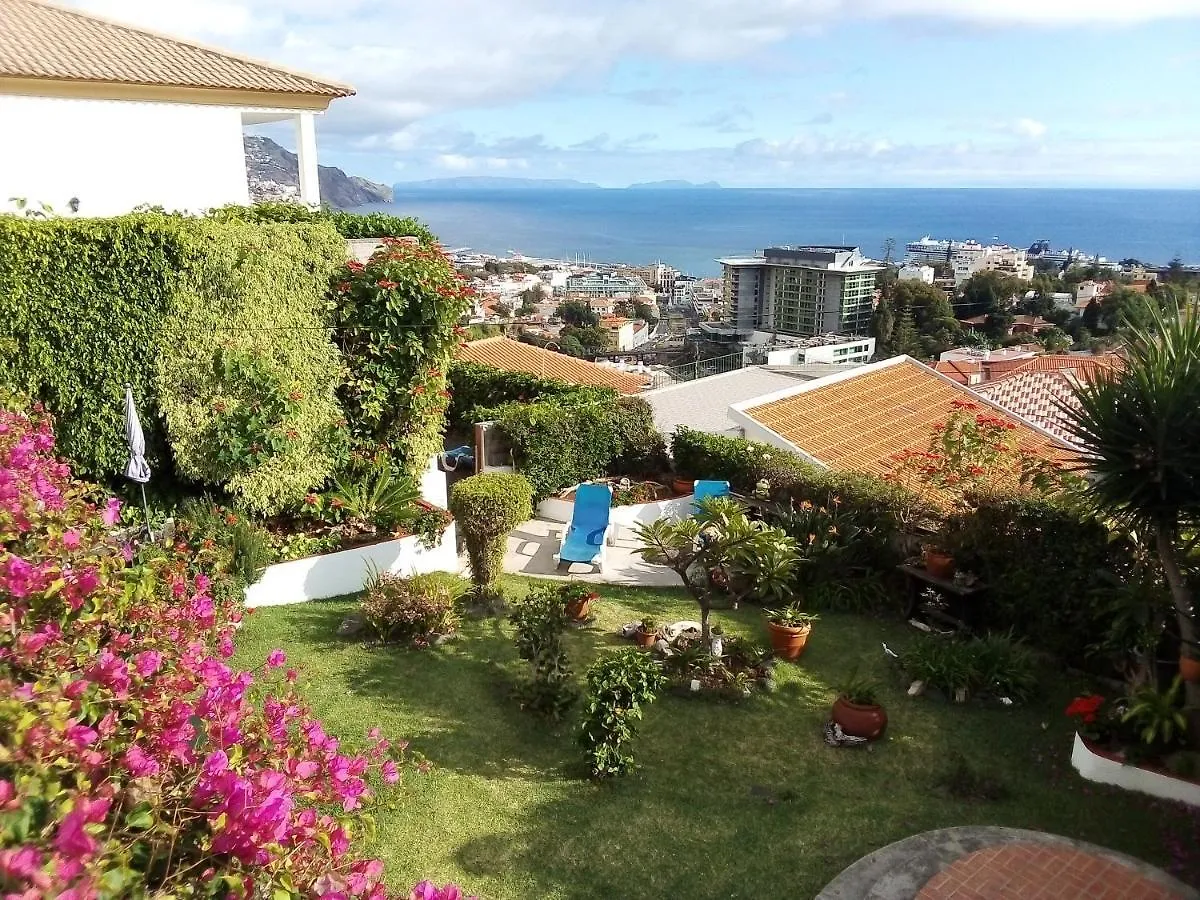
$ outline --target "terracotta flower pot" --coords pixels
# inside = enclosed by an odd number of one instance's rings
[[[578,599],[574,599],[568,602],[566,606],[566,611],[568,616],[575,621],[582,621],[588,618],[590,611],[591,597],[585,597]]]
[[[677,477],[672,480],[672,488],[677,494],[684,495],[693,493],[694,489],[694,480]]]
[[[954,576],[956,569],[955,562],[952,556],[941,551],[926,549],[923,553],[922,558],[925,569],[934,577],[950,581]]]
[[[885,709],[881,706],[852,703],[843,696],[838,696],[832,707],[832,719],[847,735],[874,740],[882,736],[886,728],[888,720]]]
[[[773,622],[768,622],[771,646],[776,656],[782,659],[794,660],[800,657],[806,648],[807,641],[812,629],[811,623],[795,627],[779,625]]]
[[[1189,683],[1200,682],[1200,660],[1182,655],[1181,654],[1179,665],[1179,673],[1182,680]]]
[[[650,632],[646,632],[639,629],[634,634],[635,641],[638,647],[643,648],[649,648],[654,645],[658,637],[657,631]]]

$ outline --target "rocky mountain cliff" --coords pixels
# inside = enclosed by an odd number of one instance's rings
[[[244,141],[249,188],[252,201],[299,201],[298,157],[268,137],[260,136],[245,136]],[[322,202],[339,209],[350,209],[373,203],[390,203],[393,199],[393,188],[356,176],[349,176],[342,170],[335,167],[319,166],[319,183]]]

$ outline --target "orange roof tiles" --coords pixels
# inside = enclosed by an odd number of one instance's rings
[[[314,95],[329,98],[350,96],[355,92],[350,86],[295,72],[263,62],[37,0],[0,0],[0,78],[42,79],[59,82],[98,83]]]
[[[491,337],[466,343],[459,351],[457,357],[458,361],[478,363],[509,371],[521,372],[580,385],[610,387],[624,394],[635,394],[646,388],[651,383],[647,377],[624,372],[612,367],[603,366],[504,337]]]
[[[1123,367],[1123,361],[1120,356],[1110,353],[1109,354],[1089,356],[1068,354],[1046,354],[1022,361],[1021,365],[1007,373],[1010,376],[1018,373],[1072,370],[1089,381],[1097,371],[1117,371]]]
[[[969,385],[980,380],[982,370],[979,362],[971,361],[939,361],[934,364],[933,369],[960,384]]]
[[[978,395],[908,357],[901,357],[816,381],[787,396],[752,407],[741,407],[744,414],[770,429],[831,469],[882,475],[894,469],[893,455],[907,449],[928,448],[936,425],[944,423],[951,414],[953,401],[972,401],[1015,425],[1020,446],[1047,459],[1065,460],[1074,455],[1052,439],[983,400]]]
[[[1013,413],[1047,430],[1064,442],[1073,443],[1075,438],[1068,426],[1070,416],[1059,404],[1064,403],[1071,407],[1075,405],[1075,389],[1081,380],[1076,369],[1064,369],[1055,370],[1021,370],[997,381],[976,387],[977,393]]]

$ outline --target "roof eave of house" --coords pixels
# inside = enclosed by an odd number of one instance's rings
[[[348,93],[328,94],[207,87],[161,84],[148,84],[35,77],[0,76],[0,95],[9,95],[69,99],[182,103],[186,104],[295,110],[299,112],[325,112],[334,99],[353,95],[353,89],[347,89]]]

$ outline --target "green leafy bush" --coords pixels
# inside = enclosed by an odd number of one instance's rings
[[[415,247],[387,241],[365,266],[351,261],[335,283],[335,316],[348,375],[340,392],[354,440],[360,450],[388,452],[403,471],[416,476],[425,469],[429,457],[439,450],[448,402],[447,371],[459,342],[457,322],[468,307],[470,292],[440,249]]]
[[[554,399],[575,403],[585,403],[616,400],[619,394],[611,388],[574,385],[551,379],[545,379],[525,373],[507,371],[480,364],[467,362],[455,362],[450,369],[449,380],[452,399],[446,416],[452,426],[462,429],[468,428],[475,422],[489,417],[499,407],[511,402],[529,403]]]
[[[452,633],[457,628],[458,620],[454,606],[454,596],[445,580],[424,575],[406,577],[381,571],[371,577],[360,604],[360,611],[366,626],[380,643],[427,646],[434,636]]]
[[[131,383],[138,404],[157,481],[171,470],[152,379],[163,338],[163,322],[202,251],[181,220],[149,213],[104,219],[29,219],[0,215],[0,382],[10,390],[42,402],[54,416],[59,452],[72,461],[80,475],[101,481],[123,471],[127,458],[122,416],[125,383]]]
[[[1007,698],[1015,702],[1025,702],[1035,695],[1038,689],[1037,664],[1033,653],[1027,645],[1007,634],[994,634],[963,640],[930,635],[918,639],[900,658],[900,666],[908,677],[921,681],[951,697],[962,691],[971,694],[982,692],[995,697]]]
[[[544,586],[533,589],[525,599],[517,604],[510,617],[515,629],[515,640],[519,656],[530,663],[530,676],[519,688],[518,694],[523,706],[539,714],[556,720],[562,717],[577,698],[563,638],[568,622],[564,592],[559,586]]]
[[[487,473],[469,477],[455,484],[451,490],[450,507],[466,546],[474,584],[481,598],[486,598],[494,589],[495,583],[502,572],[506,537],[513,528],[532,517],[532,487],[528,479],[521,475],[498,473]]]
[[[1112,654],[1103,659],[1089,659],[1089,651],[1114,623],[1111,605],[1106,599],[1111,583],[1129,577],[1136,564],[1129,544],[1111,539],[1107,528],[1086,511],[1072,504],[1068,497],[976,497],[971,511],[950,516],[943,532],[959,569],[976,573],[989,587],[980,607],[981,624],[992,630],[1010,630],[1077,666],[1091,663],[1117,667],[1118,662]],[[1163,603],[1170,604],[1163,588]]]
[[[325,328],[328,282],[344,261],[344,243],[328,225],[302,226],[227,224],[187,219],[183,226],[205,250],[194,261],[174,299],[173,310],[163,324],[163,346],[155,368],[155,384],[179,472],[191,478],[225,490],[254,512],[274,514],[299,504],[309,490],[329,479],[346,443],[341,435],[342,414],[335,397],[341,366],[338,352]]]
[[[270,535],[261,527],[240,513],[216,503],[209,497],[195,497],[184,500],[176,513],[175,524],[177,538],[187,543],[200,563],[216,576],[226,575],[231,582],[227,589],[236,594],[257,580],[263,568],[275,561],[276,555],[271,544]]]
[[[510,403],[495,412],[500,429],[509,440],[517,467],[533,484],[536,499],[540,500],[561,489],[605,475],[636,475],[653,474],[666,468],[664,442],[654,426],[652,411],[644,400],[627,397],[609,401],[565,402],[561,399],[534,403]]]
[[[421,494],[413,478],[397,474],[387,460],[383,459],[361,472],[339,476],[335,481],[335,490],[327,507],[338,510],[348,519],[383,532],[392,532],[403,523],[411,522],[417,513],[416,504]]]
[[[759,442],[704,433],[681,427],[672,436],[671,449],[677,471],[693,478],[728,480],[735,491],[748,494],[754,493],[760,481],[767,481],[772,499],[800,504],[805,501],[820,507],[838,506],[839,514],[853,517],[857,527],[863,529],[862,540],[855,545],[856,564],[887,570],[900,561],[900,535],[930,520],[932,513],[930,505],[912,492],[896,484],[872,476],[826,470],[809,463],[794,453]]]
[[[587,672],[588,694],[579,738],[591,776],[598,779],[626,774],[634,768],[634,759],[629,745],[636,733],[636,723],[642,718],[642,707],[652,701],[665,684],[666,679],[659,663],[649,654],[633,649],[625,649],[603,656]]]
[[[212,210],[209,215],[217,221],[262,224],[331,224],[345,239],[417,236],[422,245],[431,246],[438,242],[432,232],[417,219],[409,217],[396,217],[382,212],[354,213],[324,208],[315,210],[302,204],[281,202],[264,202],[251,205],[232,205]]]

